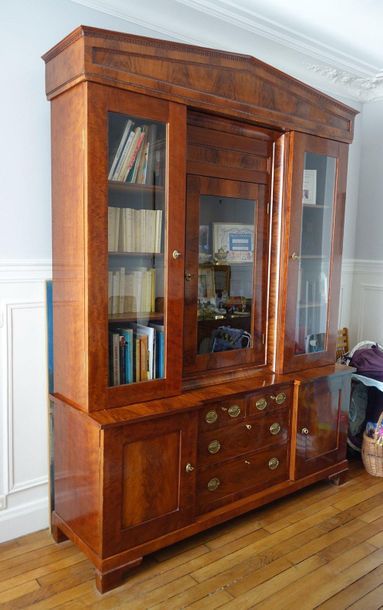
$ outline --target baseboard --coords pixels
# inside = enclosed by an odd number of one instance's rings
[[[49,507],[47,498],[43,498],[38,500],[12,508],[12,507],[0,512],[0,543],[5,542],[36,531],[49,527]]]

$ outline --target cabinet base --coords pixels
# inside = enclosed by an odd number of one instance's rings
[[[104,593],[122,584],[126,577],[128,572],[137,567],[142,563],[143,558],[141,557],[137,559],[119,567],[104,573],[97,569],[95,570],[96,578],[96,587],[100,593]]]
[[[52,520],[51,530],[51,534],[55,542],[58,544],[67,540],[68,540],[68,538],[63,531],[59,528],[57,524]]]
[[[348,470],[342,470],[344,471],[335,474],[328,477],[329,482],[334,485],[339,486],[343,485],[347,480],[347,474]]]

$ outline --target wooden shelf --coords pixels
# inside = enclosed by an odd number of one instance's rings
[[[117,322],[133,322],[142,319],[153,321],[163,320],[164,316],[164,313],[158,312],[147,313],[143,312],[126,312],[128,313],[109,314],[108,318],[110,322],[116,323]]]
[[[109,189],[115,192],[128,192],[145,194],[156,193],[164,194],[164,186],[129,183],[117,181],[108,181]]]
[[[304,208],[317,209],[330,209],[330,207],[329,205],[315,204],[309,204],[305,203],[307,204],[302,204]]]
[[[147,252],[131,252],[121,251],[115,252],[113,251],[108,253],[109,256],[134,256],[132,257],[150,256],[163,257],[163,253]]]

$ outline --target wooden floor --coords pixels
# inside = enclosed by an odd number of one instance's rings
[[[340,610],[346,608],[365,610],[383,608],[383,479],[370,477],[356,461],[351,466],[350,479],[340,489],[323,482],[303,491],[149,556],[122,586],[102,596],[95,589],[92,564],[69,541],[55,546],[46,530],[0,545],[0,609],[27,608],[64,608],[72,610],[87,607],[101,609],[110,608],[172,610],[188,609],[193,610],[217,608],[243,610],[250,608],[266,610],[307,609]]]

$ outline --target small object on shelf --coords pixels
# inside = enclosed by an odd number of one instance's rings
[[[311,169],[305,169],[304,172],[303,179],[302,202],[303,204],[316,205],[316,188],[317,174],[317,170]]]

